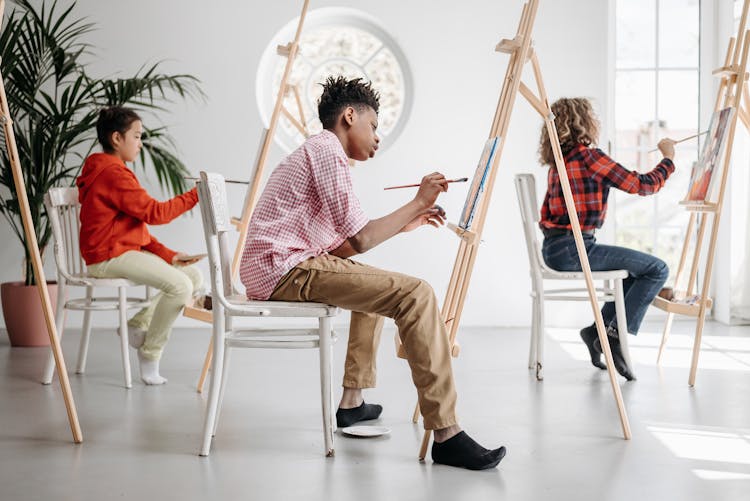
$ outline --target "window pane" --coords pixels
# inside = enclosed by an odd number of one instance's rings
[[[617,233],[616,245],[622,246],[639,250],[653,255],[654,249],[654,244],[653,240],[654,232],[653,228],[620,228]]]
[[[655,71],[618,71],[616,75],[615,88],[615,127],[617,131],[618,148],[632,148],[636,147],[648,150],[651,143],[650,136],[656,111],[655,98]]]
[[[659,0],[659,66],[664,67],[697,67],[699,59],[699,0]]]
[[[651,67],[655,66],[655,30],[656,2],[652,0],[617,0],[616,5],[616,68]]]
[[[697,133],[698,121],[698,71],[676,71],[660,71],[659,76],[659,82],[658,117],[665,122],[666,134],[675,139],[683,138]]]
[[[616,203],[617,207],[616,214],[616,223],[619,231],[628,227],[643,227],[650,228],[653,224],[654,215],[653,200],[617,190],[616,193]]]
[[[670,275],[668,282],[675,274],[678,267],[684,241],[687,222],[684,222],[685,226],[678,228],[662,228],[658,231],[654,255],[665,261],[669,267]],[[689,266],[688,262],[685,266]]]

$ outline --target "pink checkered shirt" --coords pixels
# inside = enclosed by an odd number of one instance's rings
[[[339,140],[332,132],[325,130],[308,139],[274,169],[251,217],[240,267],[240,277],[249,299],[268,299],[281,278],[290,270],[303,261],[335,249],[362,229],[369,222],[354,194],[347,157]]]

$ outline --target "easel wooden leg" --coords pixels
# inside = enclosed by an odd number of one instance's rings
[[[196,388],[198,393],[202,393],[207,375],[212,363],[213,349],[213,337],[211,337],[204,361],[201,374]]]
[[[420,448],[419,457],[419,461],[424,461],[426,456],[427,450],[430,442],[431,434],[432,434],[431,430],[425,430]]]
[[[0,124],[3,128],[7,153],[10,165],[29,254],[32,260],[32,265],[37,282],[37,289],[39,293],[52,351],[65,404],[70,427],[75,443],[81,443],[83,439],[76,408],[73,398],[68,377],[67,370],[56,328],[54,311],[52,307],[33,221],[31,214],[26,187],[22,172],[6,94],[2,74],[0,74]],[[4,0],[0,0],[0,20],[4,13]]]
[[[667,315],[659,349],[656,362],[658,366],[659,365],[667,340],[671,330],[674,314],[670,312]]]

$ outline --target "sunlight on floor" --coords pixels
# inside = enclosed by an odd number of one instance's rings
[[[703,335],[699,364],[701,369],[728,371],[750,371],[750,337],[711,336]],[[670,334],[660,366],[666,368],[690,368],[693,342],[693,334]],[[635,364],[656,366],[656,359],[661,338],[661,332],[643,331],[629,338],[630,355]],[[579,336],[578,330],[569,328],[551,328],[546,329],[547,336],[555,340],[574,359],[583,361],[588,360],[588,353]]]
[[[713,469],[706,469],[707,464],[702,464],[703,468],[697,468],[692,470],[695,475],[702,479],[709,480],[743,480],[750,479],[750,471],[747,467],[750,463],[750,430],[727,431],[723,429],[719,431],[715,428],[686,428],[670,427],[663,425],[648,425],[648,430],[671,452],[678,458],[712,463]]]

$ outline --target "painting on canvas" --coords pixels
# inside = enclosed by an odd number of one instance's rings
[[[491,137],[486,142],[469,189],[459,222],[459,227],[466,230],[470,229],[471,224],[475,213],[478,207],[490,169],[492,165],[496,150],[499,141],[499,137]]]
[[[728,126],[734,112],[734,108],[728,107],[713,113],[707,136],[699,159],[693,166],[686,201],[706,201],[711,189],[714,172],[722,168],[719,164],[722,158],[728,132]]]

